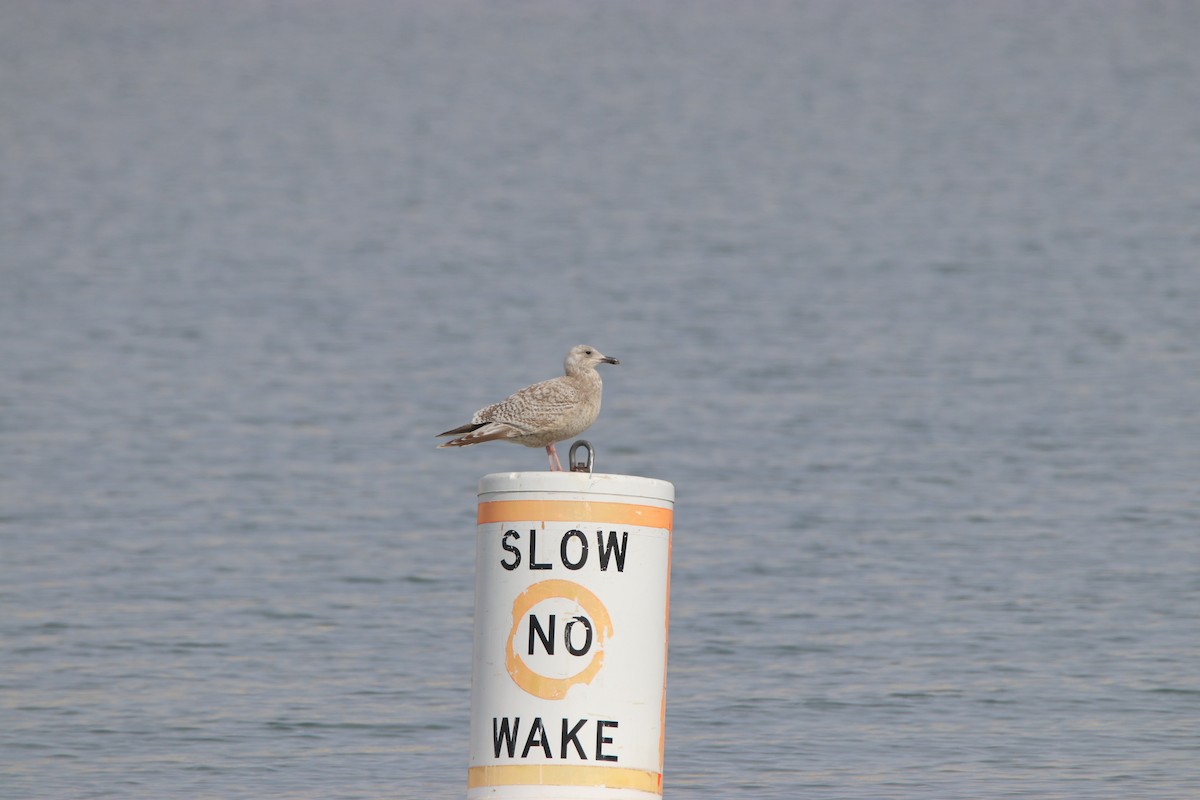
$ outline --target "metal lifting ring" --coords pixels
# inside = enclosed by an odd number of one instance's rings
[[[571,446],[569,452],[569,470],[572,472],[585,472],[591,474],[593,470],[595,451],[593,445],[586,440],[581,439],[574,442]],[[586,462],[576,462],[575,457],[577,450],[582,447],[587,449],[587,457]]]

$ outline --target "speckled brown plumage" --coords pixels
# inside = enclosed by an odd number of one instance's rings
[[[600,363],[619,364],[617,359],[607,357],[589,345],[577,345],[567,353],[564,363],[564,375],[523,388],[504,400],[477,411],[469,424],[444,432],[438,436],[459,436],[438,447],[460,447],[488,441],[508,441],[531,447],[545,447],[552,470],[561,470],[554,443],[579,435],[595,422],[601,406],[602,381],[595,367]]]

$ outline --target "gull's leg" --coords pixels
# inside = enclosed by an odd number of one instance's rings
[[[545,448],[549,459],[551,471],[564,471],[558,458],[554,443],[552,443]]]

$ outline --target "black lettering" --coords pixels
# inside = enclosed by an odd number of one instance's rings
[[[562,562],[568,569],[574,570],[578,570],[586,563],[588,556],[588,543],[585,534],[578,530],[569,530],[563,537],[560,544],[560,554]],[[580,542],[580,556],[578,561],[572,563],[568,558],[568,540],[575,538]]]
[[[545,734],[545,730],[542,721],[541,717],[535,717],[534,722],[524,747],[521,758],[524,759],[528,757],[530,751],[534,745],[539,745],[542,747],[545,757],[549,759],[553,758],[551,748]]]
[[[502,548],[513,556],[513,560],[511,564],[501,558],[500,563],[502,567],[509,571],[516,569],[521,562],[521,553],[517,547],[509,543],[510,538],[519,540],[520,534],[514,530],[507,530],[502,537]]]
[[[628,531],[622,532],[620,547],[617,549],[616,531],[609,531],[607,547],[603,540],[603,531],[597,531],[597,540],[600,559],[601,571],[607,571],[610,559],[615,550],[617,571],[623,573],[628,537]]]
[[[575,616],[572,621],[567,623],[564,632],[564,639],[567,650],[574,656],[579,656],[585,654],[590,650],[593,640],[593,629],[589,620],[583,616]],[[586,634],[583,646],[579,650],[572,646],[571,631],[576,622],[581,622],[585,629]]]
[[[547,570],[552,568],[552,563],[538,563],[536,560],[536,529],[530,529],[531,536],[530,541],[530,570]]]
[[[533,656],[535,644],[535,634],[541,641],[548,655],[554,655],[554,636],[556,615],[552,614],[549,615],[548,631],[544,630],[539,623],[536,615],[530,614],[528,618],[529,622],[528,654]]]
[[[506,748],[508,757],[513,759],[515,752],[515,742],[519,728],[519,717],[513,719],[511,729],[509,723],[509,718],[505,717],[501,719],[493,718],[494,757],[499,758],[502,750],[502,745]]]
[[[614,762],[618,761],[618,756],[605,754],[602,751],[603,745],[612,743],[613,739],[604,735],[604,728],[609,727],[618,728],[619,722],[615,721],[598,720],[596,731],[596,761],[609,761]]]
[[[579,757],[583,760],[587,760],[587,755],[578,738],[578,734],[581,728],[589,721],[585,718],[579,721],[576,725],[568,730],[569,719],[563,719],[562,724],[561,759],[567,759],[567,748],[569,742],[573,744]]]

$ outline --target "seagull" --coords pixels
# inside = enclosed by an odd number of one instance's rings
[[[574,346],[567,354],[564,361],[564,376],[542,381],[521,389],[504,400],[475,412],[470,423],[437,435],[460,437],[443,443],[437,447],[461,447],[493,440],[509,441],[529,447],[544,447],[549,459],[551,471],[563,471],[554,444],[576,436],[591,426],[597,419],[601,404],[602,382],[595,366],[601,363],[620,364],[617,359],[605,356],[593,347],[583,344]]]

